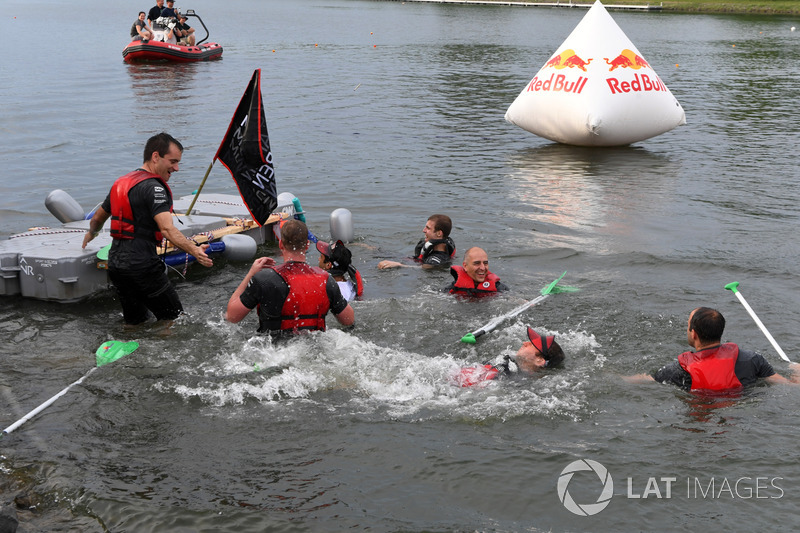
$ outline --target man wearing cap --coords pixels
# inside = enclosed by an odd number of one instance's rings
[[[161,14],[162,17],[169,18],[177,19],[177,14],[174,8],[174,0],[166,0],[167,6],[162,9]]]
[[[306,263],[306,254],[308,247],[308,229],[302,221],[290,220],[283,224],[279,244],[284,260],[283,264],[276,266],[274,259],[267,257],[258,258],[229,300],[226,311],[226,320],[236,324],[258,306],[259,332],[277,335],[288,335],[305,331],[326,330],[325,318],[329,309],[343,326],[354,325],[354,311],[342,295],[337,283],[327,272]]]
[[[359,272],[352,264],[352,255],[349,249],[345,247],[342,241],[338,240],[333,246],[323,241],[318,241],[316,245],[317,249],[320,253],[319,263],[319,267],[328,272],[337,282],[343,296],[348,302],[363,294],[363,281]],[[345,274],[349,275],[351,279],[346,279]]]
[[[190,26],[186,23],[187,19],[186,15],[180,13],[178,16],[179,21],[174,30],[176,38],[178,39],[178,43],[187,46],[194,46],[196,41],[195,34],[195,29]]]
[[[514,357],[505,356],[504,361],[497,365],[486,363],[481,365],[462,368],[460,372],[455,378],[456,384],[462,387],[467,387],[491,380],[510,375],[514,372],[514,365],[517,371],[526,374],[534,374],[544,369],[551,369],[561,367],[565,358],[562,348],[555,340],[555,336],[542,336],[528,326],[527,333],[529,341],[525,341]]]
[[[450,272],[455,280],[443,290],[450,293],[471,296],[481,296],[509,290],[507,286],[501,282],[499,277],[488,270],[489,261],[487,253],[479,247],[471,247],[465,253],[462,265],[451,266]]]
[[[654,381],[673,384],[687,390],[726,391],[735,391],[753,385],[760,379],[773,383],[800,383],[800,365],[793,364],[794,375],[791,381],[775,372],[770,363],[759,353],[742,350],[734,343],[721,343],[721,338],[725,325],[725,319],[719,311],[705,307],[700,307],[693,310],[690,314],[687,326],[687,342],[696,351],[680,353],[676,361],[666,365],[653,374],[640,374],[623,378],[631,382]]]

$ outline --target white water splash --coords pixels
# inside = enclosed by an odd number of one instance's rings
[[[160,382],[155,386],[162,392],[173,392],[187,400],[197,399],[210,406],[240,405],[253,400],[264,404],[297,399],[306,399],[339,412],[396,419],[463,418],[469,419],[508,418],[533,415],[577,417],[585,407],[583,388],[587,364],[593,367],[602,366],[602,356],[595,355],[594,360],[583,362],[571,361],[567,368],[531,378],[492,381],[481,387],[460,388],[453,378],[464,367],[478,362],[464,360],[447,353],[431,356],[378,345],[341,330],[332,329],[276,343],[269,338],[260,336],[241,341],[235,349],[221,353],[186,371],[194,373],[193,379]],[[567,353],[591,353],[598,345],[593,336],[579,333],[545,332],[556,335]],[[509,338],[509,347],[496,357],[500,361],[505,353],[513,354],[522,337],[523,325],[514,325],[502,333]],[[573,366],[583,367],[581,371],[570,371]]]

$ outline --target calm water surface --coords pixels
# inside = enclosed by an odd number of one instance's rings
[[[724,284],[740,280],[742,292],[790,357],[799,359],[797,254],[800,43],[792,18],[611,13],[686,110],[687,126],[623,149],[584,149],[551,144],[504,122],[504,110],[577,24],[585,11],[344,0],[181,2],[177,7],[197,10],[225,50],[222,61],[192,65],[126,65],[120,56],[131,24],[142,4],[99,2],[88,17],[67,0],[7,0],[0,5],[0,30],[9,49],[0,65],[0,155],[2,161],[1,236],[57,221],[43,207],[47,192],[62,187],[89,210],[103,199],[113,179],[139,165],[143,143],[150,134],[166,129],[184,142],[186,152],[171,187],[180,196],[197,189],[254,68],[262,68],[262,89],[279,188],[300,197],[314,233],[327,238],[329,212],[342,206],[352,210],[358,244],[353,247],[368,293],[355,307],[359,326],[351,332],[332,329],[279,346],[252,336],[255,318],[235,326],[223,322],[222,309],[248,266],[219,261],[212,271],[193,271],[176,283],[188,313],[167,333],[154,326],[127,330],[110,291],[73,306],[3,297],[0,303],[0,415],[4,428],[89,370],[97,347],[108,339],[137,340],[140,350],[100,371],[0,444],[2,503],[24,493],[37,507],[19,511],[20,531],[333,531],[347,528],[380,531],[627,531],[707,528],[738,530],[755,521],[766,530],[798,528],[800,466],[794,458],[800,389],[762,386],[738,398],[698,398],[668,387],[626,384],[619,376],[655,370],[684,350],[686,315],[697,305],[717,306],[727,317],[726,339],[763,352],[784,375],[788,370]],[[484,303],[459,302],[436,291],[450,280],[447,272],[377,271],[378,260],[408,255],[431,212],[451,214],[457,247],[483,246],[512,293]],[[459,368],[517,350],[527,324],[557,337],[568,357],[565,370],[533,379],[494,383],[483,389],[459,389],[447,380]],[[596,516],[580,517],[562,507],[556,488],[561,470],[580,458],[601,462],[614,479],[613,499]],[[565,269],[564,282],[582,291],[553,297],[471,346],[457,342],[463,334],[533,297]],[[577,503],[594,503],[602,487],[595,473],[578,471],[568,489]],[[233,182],[221,166],[213,168],[205,191],[235,194]]]

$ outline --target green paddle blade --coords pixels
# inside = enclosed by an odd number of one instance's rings
[[[477,341],[475,335],[472,333],[468,333],[462,337],[461,342],[472,344],[476,344]]]
[[[739,282],[732,282],[730,283],[725,285],[724,288],[728,290],[731,290],[734,294],[738,292],[738,290]]]
[[[550,294],[567,293],[576,292],[580,290],[579,288],[570,286],[556,286],[551,290]]]
[[[139,345],[134,341],[127,342],[115,341],[108,341],[99,347],[96,353],[96,362],[98,367],[115,361],[131,353],[137,349]]]
[[[558,283],[564,276],[566,274],[566,270],[565,272],[546,287],[541,290],[541,294],[544,295],[551,294]]]
[[[111,246],[111,242],[109,244],[103,247],[98,251],[96,255],[99,260],[104,260],[102,261],[108,260],[109,251]]]

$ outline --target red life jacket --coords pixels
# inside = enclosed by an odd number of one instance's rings
[[[734,371],[735,364],[738,358],[739,348],[735,343],[725,343],[717,347],[695,352],[686,352],[679,355],[678,360],[682,368],[691,374],[692,382],[691,390],[703,389],[716,391],[741,388],[742,386]]]
[[[302,262],[289,262],[272,268],[282,277],[289,287],[289,292],[281,310],[280,330],[286,331],[313,330],[326,330],[325,317],[330,307],[330,303],[326,289],[329,274],[320,268],[311,266]]]
[[[347,270],[356,287],[356,296],[360,298],[363,294],[364,286],[362,277],[359,271],[351,264]]]
[[[172,197],[171,190],[161,176],[149,172],[142,169],[137,169],[117,179],[113,185],[110,193],[111,213],[110,235],[116,239],[133,239],[137,233],[137,229],[134,225],[134,219],[129,197],[130,190],[139,183],[147,179],[157,179],[165,188],[171,201]],[[158,244],[163,238],[161,231],[155,231],[153,236]],[[173,207],[170,206],[170,213]]]
[[[462,387],[467,387],[479,384],[491,380],[496,379],[499,374],[499,369],[491,364],[485,364],[483,365],[466,367],[462,368],[460,372],[455,378],[456,384]]]
[[[478,295],[486,293],[494,293],[498,291],[497,284],[500,280],[498,276],[488,271],[484,282],[478,283],[470,277],[462,266],[458,265],[450,266],[450,272],[455,280],[453,288],[450,291],[451,294],[462,293],[467,293],[473,295]]]

